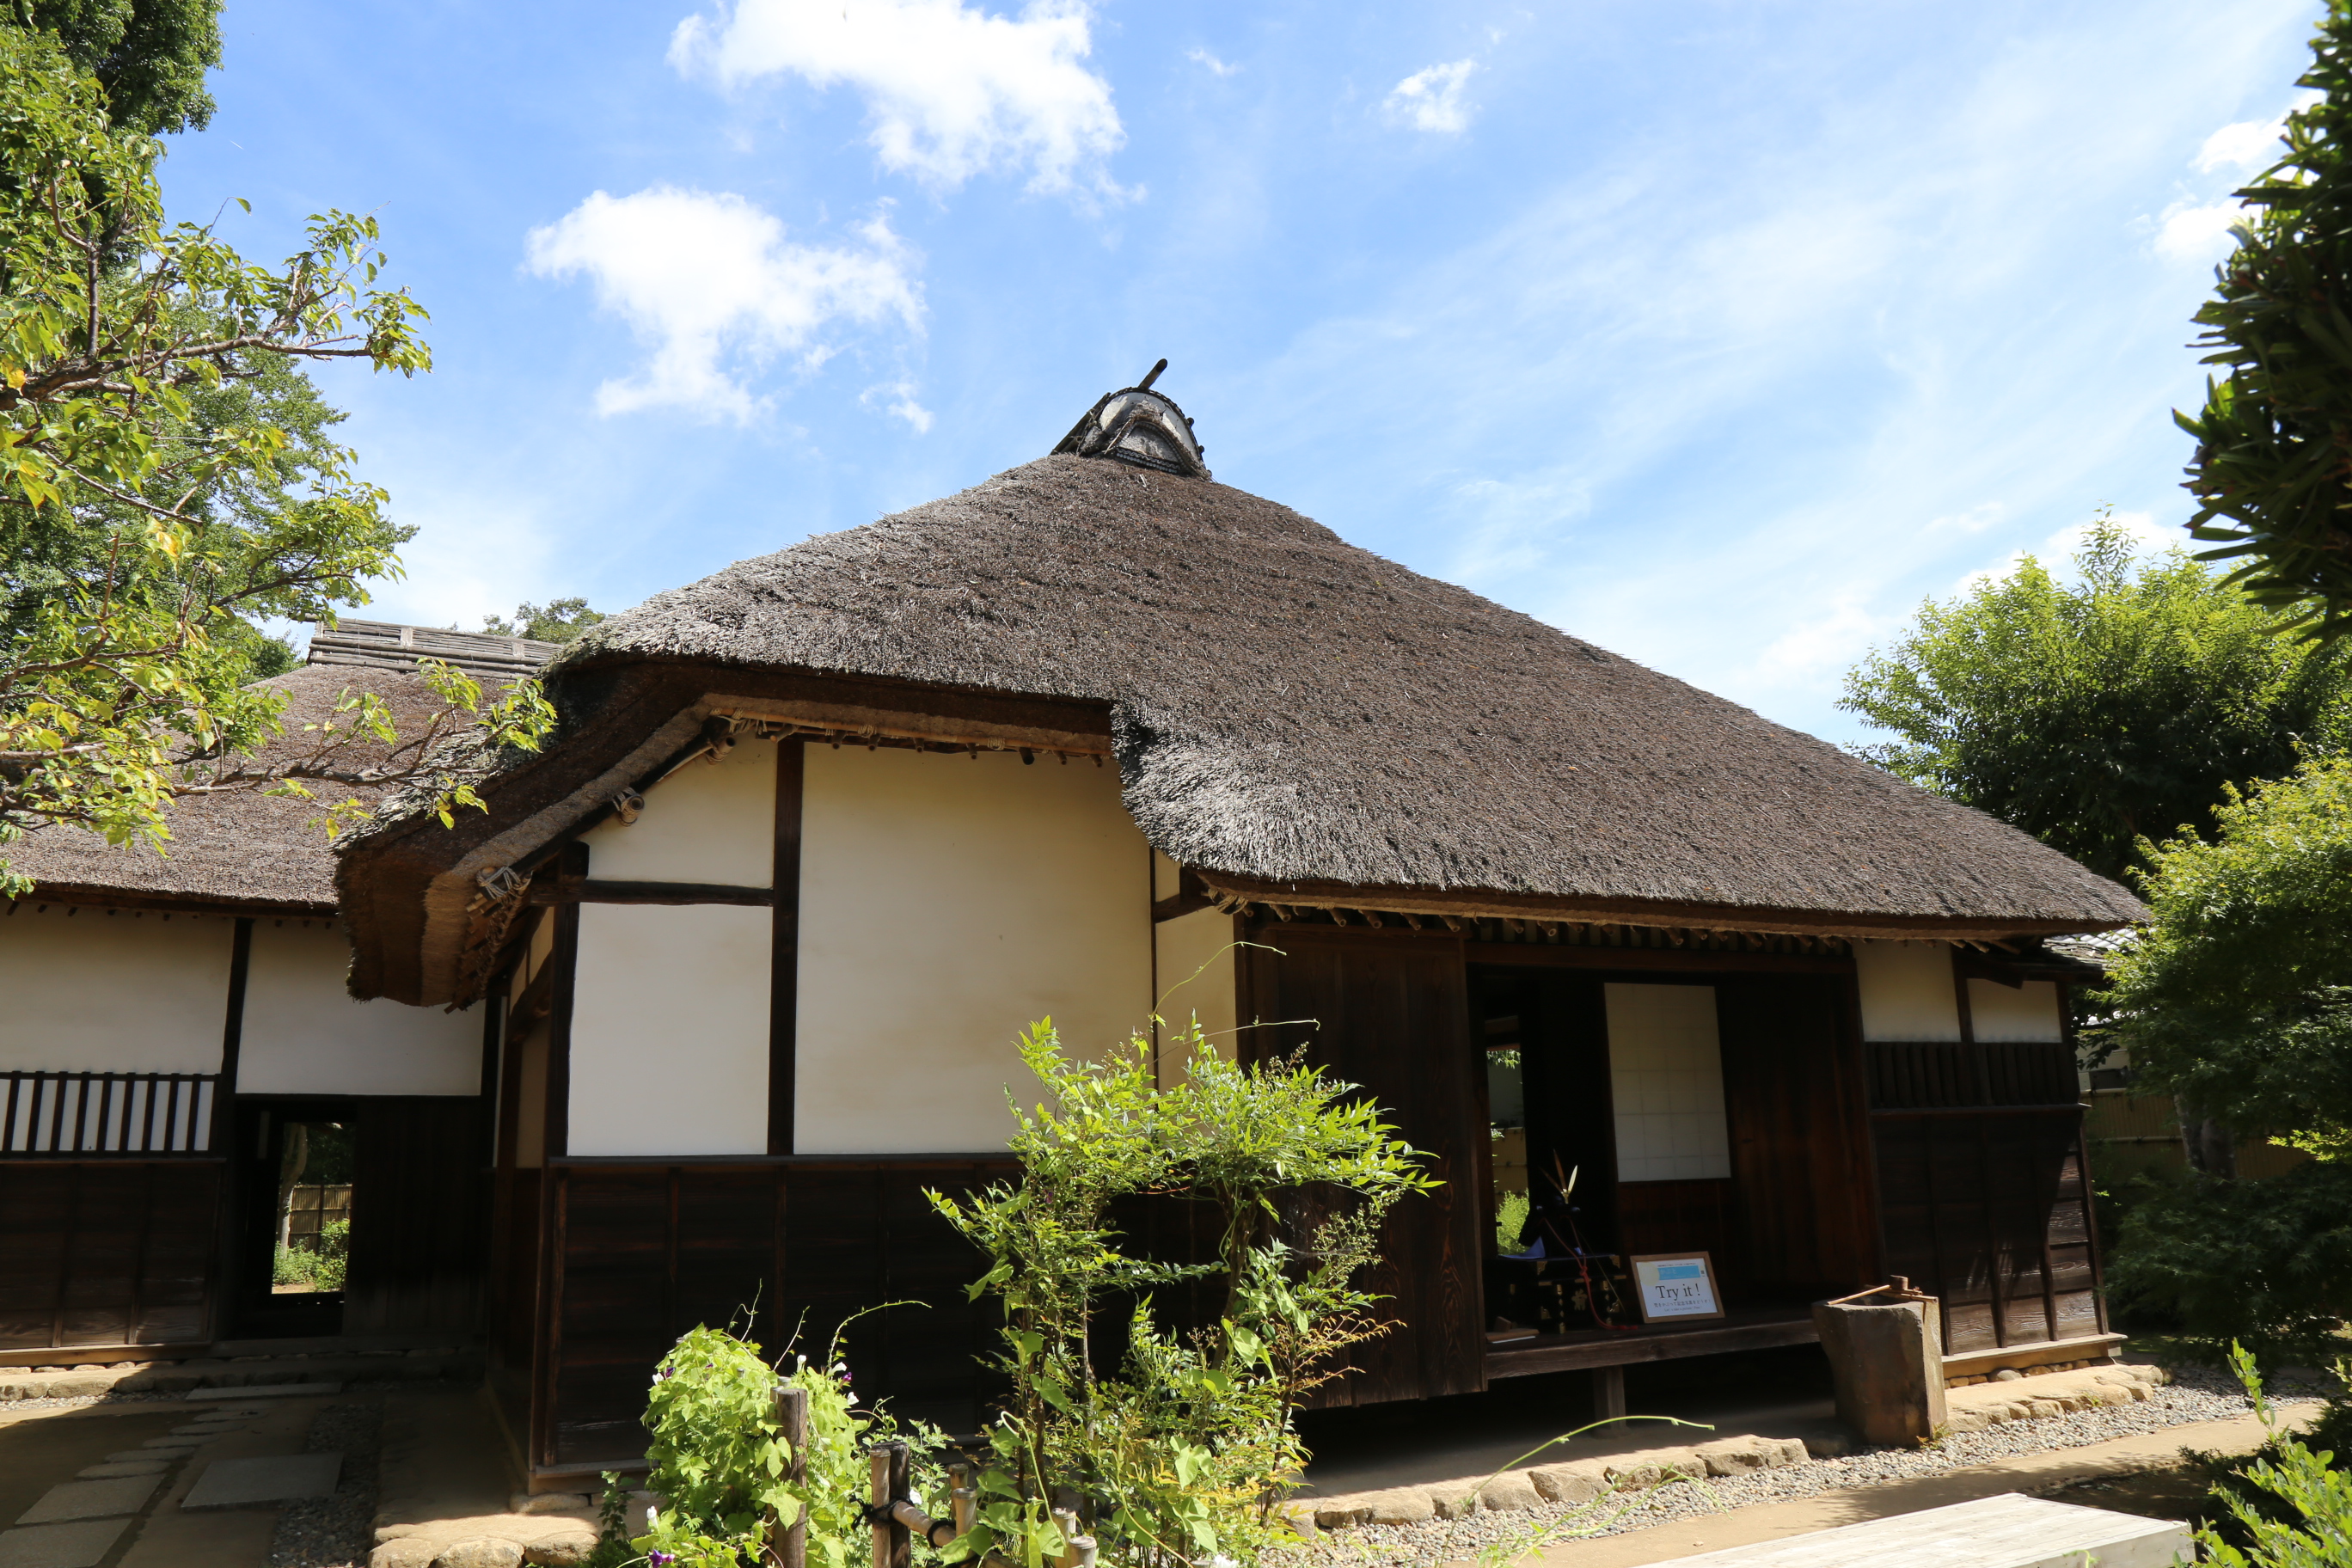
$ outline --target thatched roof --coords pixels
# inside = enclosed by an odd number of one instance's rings
[[[2130,894],[2011,827],[1919,790],[1825,743],[1480,597],[1372,555],[1286,507],[1212,481],[1066,453],[1029,463],[952,497],[733,565],[596,626],[549,669],[549,689],[565,720],[556,742],[489,787],[490,816],[425,835],[396,814],[356,835],[342,878],[360,952],[354,984],[422,1001],[443,994],[478,875],[531,856],[692,736],[716,693],[764,691],[771,705],[824,701],[845,711],[960,711],[965,724],[1108,735],[1133,816],[1154,847],[1227,889],[1336,895],[1365,889],[1661,924],[1723,923],[1865,934],[2028,935],[2115,927],[2143,913]]]
[[[84,829],[52,825],[35,829],[0,854],[37,882],[37,898],[310,914],[332,913],[336,901],[333,844],[323,816],[330,805],[350,796],[375,807],[389,791],[317,783],[309,800],[247,790],[181,798],[166,813],[171,835],[162,854],[140,845],[115,847]],[[258,684],[287,695],[283,733],[256,756],[263,763],[289,761],[316,742],[302,727],[329,721],[338,698],[346,691],[375,692],[385,700],[403,735],[413,736],[446,706],[414,671],[421,656],[454,662],[488,687],[512,679],[513,668],[534,669],[558,645],[345,619],[337,629],[314,631],[307,665]],[[385,748],[362,739],[341,752],[338,764],[359,770],[383,763]]]

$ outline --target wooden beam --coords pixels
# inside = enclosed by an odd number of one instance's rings
[[[550,1027],[546,1074],[546,1098],[542,1159],[568,1152],[569,1069],[579,942],[579,900],[559,899],[554,909],[554,946],[546,967],[551,973]],[[559,857],[558,886],[585,882],[589,858],[588,846],[575,842],[566,845]]]
[[[1601,1367],[1815,1342],[1819,1338],[1808,1312],[1775,1317],[1769,1321],[1664,1332],[1595,1333],[1575,1336],[1544,1336],[1545,1342],[1490,1349],[1485,1357],[1488,1379]]]
[[[1847,955],[1678,948],[1640,948],[1473,942],[1464,944],[1466,961],[1475,963],[1546,968],[1698,973],[1757,972],[1840,974],[1852,973],[1852,961]]]
[[[551,885],[535,881],[526,897],[532,904],[592,903],[646,905],[691,905],[716,904],[766,907],[776,901],[773,889],[719,884],[582,880],[573,883],[561,878]]]
[[[793,1149],[797,1068],[797,977],[804,788],[805,742],[791,738],[777,743],[772,903],[773,908],[769,1045],[767,1151],[772,1155],[790,1155]]]

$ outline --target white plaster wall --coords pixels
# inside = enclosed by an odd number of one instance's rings
[[[1950,949],[1946,943],[1863,940],[1853,942],[1864,1039],[1876,1041],[1956,1042],[1961,1038]]]
[[[795,1150],[803,1152],[979,1152],[1001,1148],[1011,1130],[1003,1086],[1035,1094],[1013,1043],[1030,1023],[1050,1015],[1068,1047],[1084,1055],[1100,1051],[1144,1026],[1153,1004],[1150,861],[1144,841],[1121,805],[1116,769],[1044,757],[1026,766],[1013,752],[964,755],[811,745],[806,750],[798,1011]]]
[[[1605,991],[1619,1181],[1716,1180],[1730,1175],[1715,992],[1713,986],[1609,984]]]
[[[1169,1023],[1162,1036],[1161,1083],[1172,1086],[1181,1076],[1182,1034],[1196,1017],[1210,1040],[1228,1061],[1235,1056],[1238,1020],[1237,968],[1233,944],[1238,933],[1235,917],[1208,908],[1159,924],[1154,928],[1160,1001],[1155,1010]]]
[[[480,1092],[483,1012],[479,1005],[457,1013],[382,1000],[355,1002],[345,988],[351,952],[347,935],[335,923],[263,920],[254,923],[236,1084],[240,1092],[370,1095],[473,1095]]]
[[[2014,989],[1978,977],[1968,981],[1972,1034],[1979,1042],[2060,1043],[2064,1039],[2056,983],[2032,980]]]
[[[773,914],[768,908],[730,905],[655,906],[582,904],[569,1060],[568,1152],[583,1155],[765,1153]]]
[[[613,817],[581,837],[590,849],[589,876],[597,880],[660,881],[765,888],[772,884],[777,743],[746,738],[717,763],[690,763],[646,793],[644,809],[633,825]]]
[[[0,905],[0,1069],[208,1073],[221,1069],[234,926],[227,918],[106,910],[21,901]]]

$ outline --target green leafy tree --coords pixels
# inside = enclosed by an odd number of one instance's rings
[[[2175,417],[2198,442],[2185,483],[2200,506],[2189,525],[2194,537],[2217,545],[2205,558],[2238,560],[2238,575],[2253,599],[2332,638],[2352,626],[2352,0],[2329,0],[2312,43],[2313,60],[2297,84],[2324,95],[2285,121],[2286,156],[2238,194],[2250,214],[2234,230],[2238,247],[2218,269],[2215,294],[2197,314],[2207,363],[2226,367],[2198,413]]]
[[[2142,859],[2142,839],[2210,831],[2227,788],[2289,773],[2301,752],[2335,751],[2352,731],[2352,650],[2316,648],[2284,631],[2255,598],[2178,551],[2143,558],[2126,531],[2103,509],[2074,562],[2077,582],[2063,584],[2034,558],[1948,602],[1924,604],[1911,629],[1889,648],[1874,652],[1849,674],[1841,707],[1902,738],[1863,752],[1895,773],[2013,824],[2105,875],[2119,879]]]
[[[2171,1093],[2243,1134],[2276,1136],[2321,1157],[2283,1176],[2243,1181],[2200,1175],[2144,1200],[2126,1219],[2111,1284],[2119,1296],[2213,1350],[2240,1338],[2269,1353],[2315,1353],[2352,1307],[2352,757],[2309,761],[2292,776],[2225,797],[2212,840],[2183,836],[2157,848],[2145,882],[2153,919],[2112,963],[2103,1004],[2114,1010],[2099,1043],[2128,1047],[2138,1088]]]
[[[208,71],[221,62],[220,0],[10,0],[5,19],[23,28],[54,33],[70,62],[101,87],[113,125],[152,135],[205,126],[216,107],[204,83]]]
[[[568,643],[607,617],[602,613],[591,609],[583,597],[552,599],[545,607],[525,603],[519,606],[511,621],[496,616],[485,617],[483,629],[486,634],[514,637],[555,643]]]
[[[430,367],[412,299],[374,285],[383,259],[373,221],[332,212],[312,221],[305,247],[277,268],[248,265],[207,227],[166,224],[154,175],[155,142],[110,123],[99,82],[79,72],[53,34],[0,26],[0,849],[34,822],[72,823],[119,842],[164,843],[168,801],[191,793],[252,788],[309,795],[312,784],[425,786],[444,816],[474,800],[473,779],[500,746],[535,744],[552,713],[528,685],[492,701],[452,666],[425,670],[446,707],[419,732],[401,736],[379,698],[349,694],[290,762],[261,768],[250,754],[282,728],[278,694],[246,684],[268,656],[254,625],[268,618],[330,620],[336,605],[366,603],[365,580],[398,572],[383,491],[356,478],[351,453],[326,434],[334,418],[293,370],[299,362],[344,358],[406,374]],[[362,739],[387,747],[388,758],[362,765],[350,747]],[[0,895],[29,886],[0,858]],[[470,728],[486,745],[446,746]]]

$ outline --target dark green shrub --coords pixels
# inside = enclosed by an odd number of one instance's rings
[[[2108,1268],[2108,1290],[2117,1310],[2137,1321],[2172,1331],[2219,1363],[2235,1341],[2252,1347],[2263,1362],[2292,1360],[2325,1365],[2342,1346],[2335,1337],[2352,1304],[2352,1164],[2319,1160],[2274,1177],[2232,1180],[2194,1175],[2148,1192],[2123,1218],[2120,1249]]]

